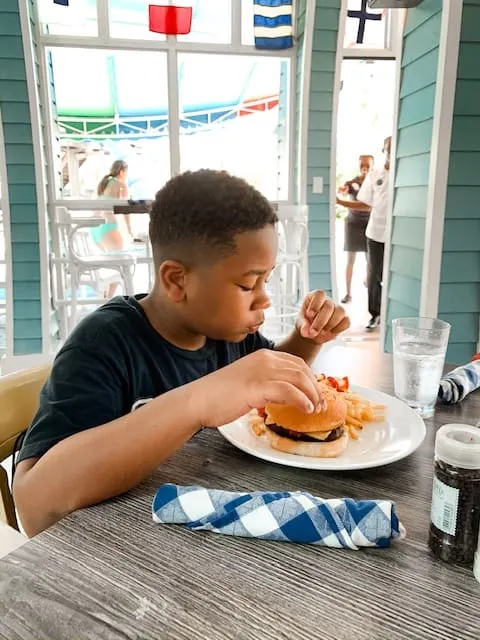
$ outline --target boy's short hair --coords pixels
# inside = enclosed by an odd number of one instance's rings
[[[259,191],[242,179],[223,171],[203,169],[193,172],[189,171],[171,178],[157,194],[151,208],[149,231],[155,267],[169,259],[177,260],[188,266],[193,266],[200,263],[212,263],[235,252],[235,236],[240,233],[259,230],[278,221],[277,216],[271,204]]]

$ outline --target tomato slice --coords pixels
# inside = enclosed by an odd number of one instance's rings
[[[266,414],[265,409],[263,408],[258,408],[257,411],[260,417],[264,418]]]
[[[472,361],[476,361],[480,360],[480,353],[477,353],[477,354],[473,356]]]
[[[338,377],[326,376],[322,373],[321,376],[318,376],[319,380],[325,381],[333,388],[338,392],[344,392],[348,391],[350,387],[349,382],[349,378],[346,376],[340,378]]]

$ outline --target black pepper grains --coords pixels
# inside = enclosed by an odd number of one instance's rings
[[[480,518],[480,428],[456,423],[442,426],[437,433],[435,447],[435,463],[429,541],[430,549],[435,556],[448,563],[471,566],[477,546]]]

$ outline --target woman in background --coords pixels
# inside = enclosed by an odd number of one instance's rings
[[[132,243],[132,235],[130,217],[129,215],[116,215],[111,211],[106,211],[101,213],[106,222],[92,229],[92,236],[97,245],[105,252],[119,251],[124,249]],[[116,160],[112,165],[108,174],[103,177],[97,188],[97,194],[102,198],[108,199],[127,200],[128,196],[127,176],[128,172],[128,166],[126,162],[122,160]]]
[[[345,234],[344,249],[347,253],[346,280],[346,294],[341,301],[343,304],[351,302],[352,298],[351,293],[351,286],[355,261],[357,252],[362,252],[366,253],[367,249],[366,237],[365,233],[370,214],[370,208],[357,201],[357,197],[364,180],[368,173],[372,170],[373,164],[373,156],[369,155],[360,155],[359,160],[360,174],[340,187],[339,192],[342,195],[348,195],[350,199],[342,199],[337,196],[337,204],[348,208],[348,214],[345,220]]]

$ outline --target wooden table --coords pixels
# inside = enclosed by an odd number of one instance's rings
[[[73,514],[0,562],[0,638],[84,639],[89,638],[244,640],[299,639],[376,640],[422,638],[453,640],[480,638],[480,584],[475,581],[471,571],[451,567],[433,559],[426,548],[432,481],[432,461],[435,430],[445,422],[475,423],[480,417],[480,392],[476,392],[459,407],[439,408],[434,419],[427,422],[427,437],[419,450],[407,459],[383,468],[347,473],[325,473],[288,468],[263,462],[238,451],[213,430],[203,431],[149,480],[122,498]],[[409,533],[407,539],[386,550],[347,551],[228,537],[205,532],[190,532],[186,527],[154,524],[151,518],[151,501],[157,487],[165,482],[238,490],[307,490],[324,497],[387,498],[396,500],[400,516]],[[352,347],[335,347],[324,353],[318,367],[334,375],[349,374],[354,382],[392,393],[391,358]]]

